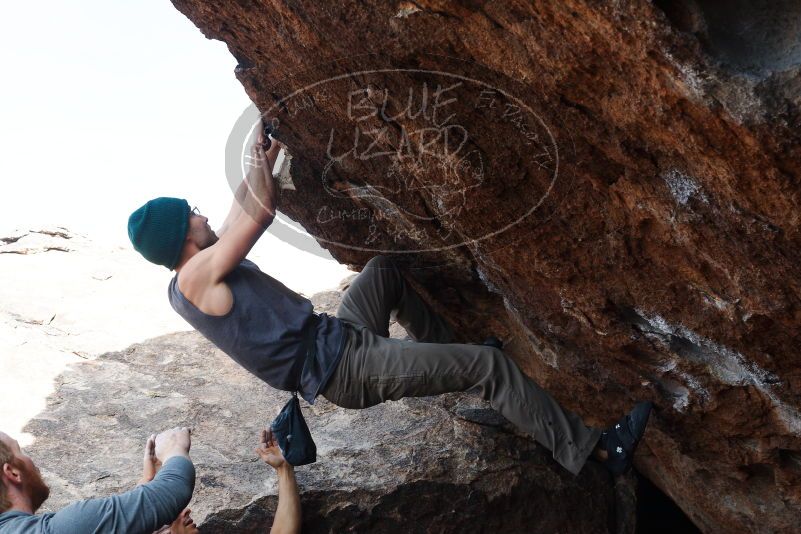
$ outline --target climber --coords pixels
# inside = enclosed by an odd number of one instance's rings
[[[128,235],[135,249],[152,262],[176,271],[167,291],[171,305],[186,321],[247,370],[278,390],[294,391],[300,380],[300,395],[311,404],[319,394],[342,408],[364,408],[389,400],[477,389],[492,407],[551,451],[557,462],[576,475],[593,452],[615,475],[627,470],[645,428],[652,405],[643,402],[606,431],[587,427],[577,415],[567,411],[526,375],[497,346],[454,343],[450,327],[421,300],[389,258],[379,256],[370,260],[345,293],[335,317],[314,313],[312,304],[261,271],[245,257],[275,217],[277,190],[271,171],[282,145],[261,134],[252,149],[253,166],[237,190],[228,215],[217,234],[210,227],[206,218],[182,199],[161,197],[149,201],[129,216]],[[392,313],[415,342],[388,338],[388,324]],[[313,340],[314,358],[305,366],[305,339]]]
[[[112,497],[91,499],[72,504],[57,512],[34,515],[48,497],[50,491],[30,457],[23,453],[17,442],[0,431],[0,532],[7,534],[71,533],[75,532],[105,534],[123,533],[132,534],[149,534],[178,517],[191,499],[195,478],[194,466],[189,456],[190,432],[187,428],[175,428],[153,436],[153,455],[164,466],[151,481],[145,481],[130,491]]]

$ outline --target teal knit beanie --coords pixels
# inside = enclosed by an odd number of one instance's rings
[[[128,236],[135,249],[150,262],[167,267],[171,271],[179,261],[188,227],[190,211],[189,205],[185,199],[166,197],[160,197],[149,201],[130,215],[128,222]]]

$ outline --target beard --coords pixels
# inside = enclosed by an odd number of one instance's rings
[[[31,468],[23,464],[18,467],[25,472],[25,479],[26,493],[29,495],[34,512],[46,501],[50,493],[50,488],[44,481],[39,471],[35,468]]]
[[[219,239],[215,232],[211,230],[209,236],[208,241],[208,245],[206,246],[211,246],[215,244],[218,240]]]
[[[207,248],[215,244],[218,240],[218,236],[213,231],[209,230],[209,233],[205,237],[201,244],[200,248],[203,249]]]
[[[215,244],[218,240],[216,233],[209,228],[205,228],[203,229],[196,229],[190,230],[190,237],[192,241],[199,250],[203,250]]]

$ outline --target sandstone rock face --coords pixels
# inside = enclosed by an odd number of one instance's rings
[[[475,339],[491,331],[502,334],[519,363],[567,405],[597,425],[610,422],[637,399],[649,398],[659,406],[636,464],[706,532],[794,532],[801,516],[801,381],[797,361],[801,338],[801,144],[798,3],[721,2],[712,0],[601,2],[574,0],[539,2],[442,1],[242,2],[172,0],[210,38],[224,40],[239,63],[235,73],[261,112],[277,126],[276,136],[288,146],[294,190],[283,191],[282,211],[303,224],[339,261],[359,267],[375,253],[396,253],[433,305],[452,319],[465,337]]]
[[[497,414],[480,425],[457,416],[487,413],[478,399],[463,394],[435,398],[409,399],[364,410],[343,410],[320,398],[312,408],[304,404],[304,412],[318,446],[318,463],[297,469],[303,507],[304,532],[521,532],[634,533],[616,526],[620,523],[632,525],[632,505],[621,510],[606,471],[597,464],[589,465],[578,478],[570,475],[550,458],[550,453],[497,420]],[[47,508],[54,511],[74,500],[111,494],[132,488],[140,475],[142,446],[149,433],[181,424],[193,427],[192,455],[197,468],[196,490],[190,508],[203,533],[267,533],[277,506],[277,480],[271,468],[257,459],[253,451],[260,429],[275,416],[289,396],[261,384],[194,331],[163,336],[74,365],[57,379],[56,391],[48,400],[48,407],[25,428],[38,439],[28,450],[53,488]]]

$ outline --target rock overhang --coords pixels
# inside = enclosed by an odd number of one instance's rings
[[[800,509],[801,496],[793,484],[801,475],[793,459],[801,447],[797,425],[801,384],[794,358],[801,337],[798,206],[801,201],[800,86],[793,29],[794,2],[771,14],[748,2],[678,2],[673,12],[666,3],[598,4],[578,1],[537,3],[345,2],[326,7],[273,3],[261,8],[215,2],[177,0],[173,3],[210,37],[224,40],[240,62],[236,75],[261,111],[281,121],[276,135],[290,147],[294,191],[285,193],[282,206],[342,262],[360,267],[375,253],[394,253],[432,306],[449,317],[465,337],[476,341],[488,333],[502,333],[518,363],[569,407],[601,425],[643,397],[657,402],[654,436],[637,464],[706,531],[786,529]],[[381,104],[385,95],[402,111],[410,85],[417,103],[423,86],[436,90],[434,71],[482,80],[498,90],[492,95],[474,93],[476,103],[511,94],[533,110],[526,122],[515,121],[514,98],[497,99],[501,110],[493,125],[466,105],[455,107],[485,170],[479,187],[470,188],[478,160],[440,172],[413,159],[390,156],[432,117],[348,115],[348,93]],[[382,151],[335,161],[348,150],[345,142],[329,152],[331,135],[356,129],[393,132]],[[298,90],[334,77],[344,88],[334,102],[322,92],[286,105]],[[741,42],[766,33],[772,37],[751,55],[740,53]],[[493,234],[543,197],[547,199],[509,230]],[[757,22],[733,38],[726,34],[748,19]],[[381,69],[403,74],[382,76]]]

